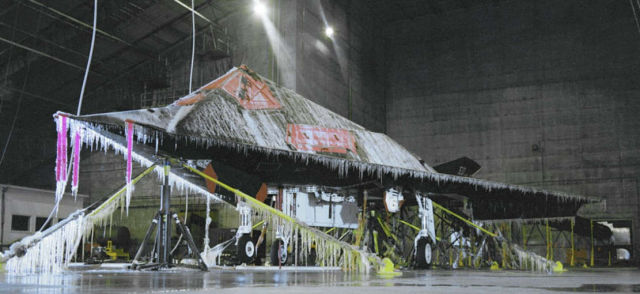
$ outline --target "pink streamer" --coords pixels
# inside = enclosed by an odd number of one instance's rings
[[[61,137],[62,139],[61,156],[62,154],[61,165],[62,167],[60,171],[60,180],[64,182],[64,181],[68,180],[67,179],[66,169],[68,160],[67,159],[67,151],[68,147],[67,132],[68,129],[67,118],[66,116],[62,116],[62,133]]]
[[[131,183],[132,165],[132,156],[133,134],[133,123],[128,121],[126,122],[127,126],[127,156],[126,177],[126,183],[129,184]]]
[[[81,140],[82,131],[79,127],[75,132],[74,142],[73,149],[74,154],[73,155],[73,163],[72,184],[71,188],[75,199],[77,195],[79,176],[79,167],[80,153],[82,145]]]
[[[56,182],[60,182],[61,164],[61,153],[62,143],[61,122],[61,118],[59,118],[57,125],[57,149],[56,164],[55,168],[56,172]]]
[[[67,166],[67,132],[68,124],[67,117],[63,115],[59,115],[57,122],[57,131],[58,135],[57,140],[56,173],[56,203],[62,198],[66,186],[67,176],[66,170]]]

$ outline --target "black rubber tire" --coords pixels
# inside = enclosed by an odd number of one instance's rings
[[[429,238],[420,238],[418,241],[416,251],[416,268],[426,269],[430,267],[432,263],[433,259],[433,245]],[[428,253],[427,255],[427,251],[429,251]]]
[[[243,263],[248,264],[252,264],[256,255],[256,248],[254,243],[249,234],[245,234],[240,237],[238,243],[237,250],[237,254],[238,260],[241,264]]]
[[[280,239],[278,239],[272,243],[270,254],[270,261],[272,266],[274,266],[285,265],[287,261],[288,255],[286,252],[287,248],[285,247],[284,246],[284,242]],[[281,259],[280,255],[282,249],[285,252],[283,260],[279,260]]]

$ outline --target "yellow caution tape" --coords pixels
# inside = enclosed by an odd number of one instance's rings
[[[492,237],[497,237],[497,234],[491,232],[477,225],[463,217],[451,211],[440,205],[435,202],[431,201],[433,205],[439,208],[443,211],[459,219],[473,227],[474,227],[487,234]]]
[[[254,229],[261,225],[266,221],[263,220],[259,222],[252,226],[252,229]]]
[[[192,172],[206,179],[215,183],[219,186],[228,191],[233,193],[238,196],[250,202],[255,205],[268,211],[290,222],[298,223],[295,219],[272,207],[250,196],[239,190],[227,185],[212,177],[186,164],[181,165],[186,168]]]
[[[417,231],[418,231],[422,230],[418,227],[403,220],[399,220],[399,222],[408,226],[412,228]]]

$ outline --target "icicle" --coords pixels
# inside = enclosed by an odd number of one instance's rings
[[[210,216],[210,198],[206,196],[206,208],[205,225],[205,229],[204,244],[203,249],[204,247],[204,252],[205,258],[208,253],[208,250],[210,245],[209,234],[209,228],[212,221],[211,217]]]
[[[188,207],[189,195],[188,191],[186,191],[185,198],[185,210],[184,223],[187,224],[188,211]]]
[[[55,202],[58,203],[62,198],[66,187],[67,179],[67,135],[68,123],[66,115],[59,114],[57,121],[57,135],[58,133],[57,142],[56,174],[56,189]]]
[[[133,123],[130,121],[126,121],[126,130],[127,150],[126,157],[127,161],[126,166],[126,186],[127,184],[125,203],[125,209],[128,216],[128,213],[130,202],[132,191],[134,187],[131,182],[132,168],[132,157],[133,135]]]
[[[353,246],[306,225],[287,219],[275,214],[269,209],[250,202],[251,207],[275,225],[282,224],[284,236],[291,236],[294,228],[303,229],[307,237],[304,246],[309,252],[311,244],[317,244],[316,251],[318,255],[318,264],[324,265],[337,264],[343,265],[348,258],[340,257],[347,251],[360,266],[349,267],[353,270],[368,272],[375,263],[380,263],[379,258],[367,252],[359,250]],[[125,154],[145,166],[150,166],[154,163],[148,158],[141,154],[134,152],[122,144],[101,134],[103,127],[81,122],[77,122],[86,127],[82,140],[93,147],[106,151],[112,147],[116,153]],[[169,172],[169,184],[179,190],[198,193],[206,197],[208,202],[212,200],[224,204],[219,195],[210,192],[204,188],[176,174]],[[203,257],[214,253],[209,246],[208,227],[205,231],[205,246],[207,250],[203,250]],[[107,216],[117,208],[118,201],[113,201],[113,206],[109,206],[110,213],[105,209],[99,213],[100,217]],[[160,178],[164,175],[164,170],[161,166],[157,166],[153,169]],[[248,151],[247,146],[237,145],[239,151]],[[207,214],[207,226],[211,223],[209,207]],[[128,139],[131,132],[127,132],[127,145],[133,141]],[[323,159],[337,167],[339,166],[336,162]],[[316,160],[309,157],[300,157],[304,160]],[[217,143],[207,141],[208,145]],[[127,124],[126,132],[130,128]],[[100,218],[95,214],[96,219]]]
[[[74,134],[73,157],[73,166],[72,181],[71,190],[75,200],[77,199],[78,187],[79,176],[80,158],[80,154],[82,146],[82,130],[80,127],[76,127]]]
[[[226,241],[219,244],[218,244],[212,248],[208,248],[203,251],[202,257],[204,261],[207,265],[209,267],[215,266],[220,264],[219,260],[224,250],[229,246],[234,243],[235,238]]]
[[[62,271],[68,265],[76,251],[85,230],[85,218],[80,214],[76,219],[69,222],[45,237],[42,237],[43,233],[39,232],[31,236],[26,237],[12,246],[24,246],[26,249],[26,253],[20,257],[15,256],[7,261],[6,266],[8,272],[14,274],[49,273]]]
[[[511,248],[514,251],[518,258],[519,263],[519,267],[522,271],[528,268],[532,271],[538,271],[550,273],[552,272],[554,264],[553,261],[547,259],[531,251],[526,251],[522,249],[516,245],[512,245]]]

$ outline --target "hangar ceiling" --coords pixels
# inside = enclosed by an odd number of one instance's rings
[[[9,157],[0,160],[3,182],[13,182],[41,165],[50,163],[53,125],[51,115],[58,110],[75,113],[90,46],[92,27],[93,1],[83,0],[55,1],[31,0],[0,0],[0,71],[0,148],[7,146]],[[112,0],[99,2],[96,42],[81,113],[101,112],[131,109],[147,106],[143,92],[168,87],[171,73],[176,66],[170,61],[179,59],[185,64],[185,49],[190,52],[191,28],[191,13],[185,0],[145,0],[137,1]],[[196,19],[198,56],[213,59],[230,59],[233,54],[233,37],[222,23],[232,14],[246,13],[250,1],[200,0],[194,2],[200,15]],[[499,1],[396,0],[392,1],[374,0],[352,2],[351,9],[361,9],[361,13],[371,13],[379,25],[405,19],[410,19],[426,15],[440,15],[449,11],[482,5],[496,5]],[[231,61],[227,61],[217,72],[223,72],[231,66]],[[14,167],[19,167],[17,172],[8,172]]]

